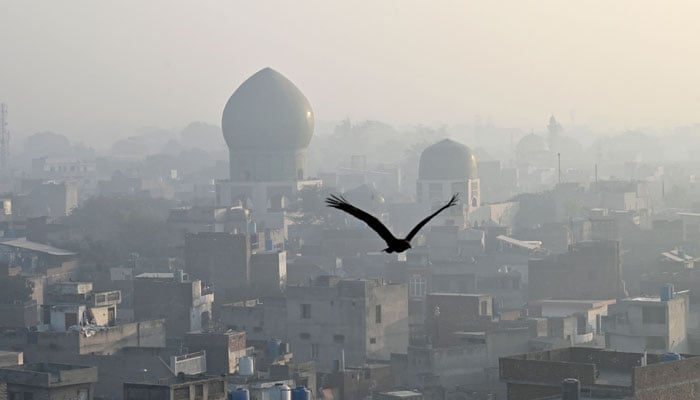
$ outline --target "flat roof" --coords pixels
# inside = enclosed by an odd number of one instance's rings
[[[412,397],[419,396],[423,395],[419,392],[410,391],[406,390],[402,390],[400,391],[383,392],[379,394],[386,396],[399,397],[399,398],[404,397]]]
[[[479,297],[492,296],[489,294],[480,294],[476,293],[472,294],[464,293],[450,293],[436,292],[434,293],[428,293],[428,296],[442,296],[463,297]]]
[[[541,300],[531,301],[527,303],[530,305],[545,305],[556,306],[554,305],[563,306],[573,306],[595,308],[601,307],[607,305],[615,304],[618,301],[614,299],[600,300],[577,300],[555,299],[545,299]]]
[[[29,241],[24,238],[18,238],[20,239],[15,239],[0,241],[0,246],[5,246],[17,248],[25,250],[38,252],[56,256],[74,256],[78,254],[74,252],[58,248],[48,245]]]
[[[143,273],[134,277],[136,278],[140,278],[159,279],[173,279],[175,274],[171,273],[149,272],[145,273]]]
[[[498,235],[496,238],[499,240],[518,247],[529,250],[534,250],[541,249],[542,245],[542,241],[526,241],[515,239],[505,235]]]

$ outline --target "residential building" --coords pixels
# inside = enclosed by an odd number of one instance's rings
[[[391,353],[404,352],[408,344],[408,307],[407,284],[387,284],[380,280],[341,280],[337,278],[325,276],[318,279],[310,286],[287,287],[286,306],[286,337],[289,341],[296,360],[302,362],[316,359],[318,369],[327,371],[332,369],[333,361],[339,359],[341,352],[345,352],[345,359],[349,365],[362,365],[367,359],[382,360],[389,360]]]
[[[190,376],[184,375],[152,383],[150,382],[124,383],[123,387],[124,391],[123,400],[172,400],[187,399],[210,400],[227,400],[227,382],[225,377],[212,377]]]
[[[690,356],[686,358],[676,359],[653,354],[634,353],[584,347],[570,347],[561,349],[510,356],[501,358],[499,364],[500,379],[507,385],[507,400],[561,399],[562,381],[573,377],[580,382],[580,399],[668,400],[687,399],[697,398],[697,386],[700,382],[700,357]]]
[[[549,299],[614,299],[624,297],[624,289],[621,277],[622,271],[619,242],[613,241],[576,242],[566,253],[546,256],[541,258],[531,258],[528,264],[529,300]]]
[[[608,308],[616,303],[616,300],[555,300],[548,299],[528,302],[527,307],[529,316],[549,318],[549,336],[565,339],[573,345],[592,342],[604,346],[604,334],[602,328],[602,318],[608,315]],[[565,325],[570,320],[572,326],[568,329],[562,327],[557,332],[553,327]]]
[[[687,334],[688,326],[689,303],[688,292],[674,292],[671,286],[663,293],[656,297],[641,297],[622,299],[615,304],[609,306],[607,317],[603,317],[603,330],[605,334],[607,348],[630,352],[642,352],[646,351],[660,353],[667,352],[686,353],[689,349]]]
[[[193,278],[201,280],[212,286],[214,291],[222,293],[247,286],[250,282],[251,275],[250,264],[251,250],[250,237],[245,233],[236,234],[224,232],[200,232],[185,235],[185,269]]]
[[[227,332],[191,332],[186,334],[184,338],[184,344],[190,352],[202,351],[206,351],[206,371],[210,374],[232,374],[237,372],[239,359],[247,355],[246,337],[245,332],[239,332],[229,331]]]
[[[94,385],[97,380],[97,368],[84,366],[52,363],[38,363],[34,364],[27,364],[11,367],[0,368],[0,381],[7,384],[8,399],[45,399],[49,400],[80,399],[92,400],[94,393]]]
[[[84,326],[88,325],[101,326],[115,326],[117,319],[117,307],[121,302],[121,292],[117,290],[104,292],[94,292],[92,282],[62,282],[48,286],[45,304],[42,305],[42,324],[50,326],[51,331],[67,331],[73,326]]]
[[[214,294],[197,279],[190,281],[188,276],[183,271],[179,270],[174,273],[145,273],[136,276],[134,280],[134,317],[138,321],[160,318],[166,318],[166,332],[169,337],[183,337],[187,332],[199,331],[210,324],[212,307],[214,300]]]

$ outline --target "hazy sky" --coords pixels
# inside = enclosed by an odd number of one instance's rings
[[[391,1],[369,0],[335,1],[176,1],[172,0],[56,1],[3,0],[0,5],[0,100],[9,105],[11,129],[22,135],[48,129],[95,144],[109,135],[127,136],[140,126],[180,127],[196,119],[220,125],[220,114],[228,97],[242,81],[262,67],[273,67],[294,81],[309,98],[319,120],[374,118],[394,123],[470,123],[476,114],[505,126],[542,129],[552,112],[566,125],[574,121],[599,129],[651,126],[658,129],[700,121],[700,24],[700,2],[595,1]]]

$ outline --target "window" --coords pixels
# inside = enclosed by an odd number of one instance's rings
[[[376,324],[380,324],[382,321],[382,312],[381,305],[376,305],[375,308],[375,322]]]
[[[344,343],[345,339],[345,335],[335,334],[333,337],[334,342],[337,343]]]
[[[301,332],[299,336],[301,340],[309,340],[311,337],[310,333],[305,332]]]
[[[370,344],[376,344],[376,338],[372,337],[370,339]]]
[[[664,337],[658,336],[648,336],[650,337],[646,337],[645,343],[645,347],[648,349],[655,350],[665,350],[666,348],[666,341]]]
[[[480,302],[480,315],[488,315],[488,301],[484,301],[486,300]]]
[[[311,317],[311,304],[301,304],[300,309],[301,307],[301,318],[304,319],[310,319]]]
[[[666,309],[661,307],[648,306],[650,307],[642,307],[642,319],[644,324],[666,324]]]
[[[420,275],[412,275],[409,279],[409,296],[414,297],[425,297],[427,290],[427,282],[426,278]]]
[[[311,344],[311,358],[314,359],[318,359],[320,352],[320,345],[318,344]]]
[[[586,316],[581,316],[577,317],[577,334],[580,335],[586,334],[587,332],[588,325]]]
[[[259,333],[263,331],[263,328],[258,326],[256,326],[252,328],[255,333]]]

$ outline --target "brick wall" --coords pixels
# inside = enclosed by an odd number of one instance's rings
[[[592,385],[595,380],[595,365],[591,364],[546,361],[530,360],[521,360],[509,358],[501,358],[499,367],[501,380],[509,381],[530,382],[537,382],[545,385],[549,384],[559,386],[564,378],[577,377],[582,385]]]
[[[645,400],[650,399],[659,400],[672,399],[676,400],[691,399],[697,398],[700,394],[698,390],[700,387],[700,357],[696,357],[674,362],[652,364],[645,367],[638,367],[633,369],[633,388],[636,399]]]

